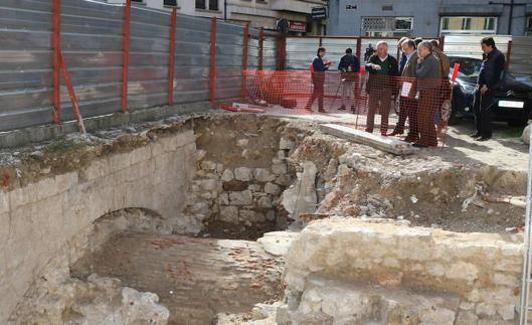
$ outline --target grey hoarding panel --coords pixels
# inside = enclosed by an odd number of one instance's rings
[[[0,45],[0,131],[52,122],[52,2],[48,0],[0,0]],[[61,43],[63,55],[70,74],[83,116],[87,117],[120,112],[123,66],[123,45],[124,5],[111,5],[100,1],[62,0],[61,13]],[[157,10],[135,6],[131,10],[131,32],[129,62],[128,106],[131,110],[166,104],[168,93],[168,63],[171,17],[169,11]],[[176,30],[176,51],[175,58],[174,99],[176,103],[183,103],[208,100],[209,94],[211,19],[178,15]],[[217,21],[217,54],[216,61],[218,76],[216,87],[218,99],[239,96],[242,77],[243,26]],[[70,99],[63,80],[61,80],[61,112],[63,121],[73,120]],[[258,30],[250,30],[255,39],[250,38],[248,54],[248,68],[255,68],[258,64]],[[265,41],[265,67],[275,66],[274,58],[266,58],[274,53],[275,45],[274,41]]]

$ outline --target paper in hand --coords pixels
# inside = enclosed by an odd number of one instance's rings
[[[409,97],[412,87],[412,83],[408,82],[403,82],[401,90],[401,96],[404,97]]]

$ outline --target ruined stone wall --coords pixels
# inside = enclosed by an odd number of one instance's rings
[[[211,236],[216,236],[236,238],[256,239],[265,231],[270,231],[278,228],[280,218],[284,212],[280,204],[282,192],[294,181],[295,171],[291,169],[288,157],[295,147],[295,136],[288,134],[283,121],[244,115],[238,115],[203,121],[195,120],[198,152],[196,164],[197,170],[191,187],[191,191],[185,212],[190,232],[206,231]]]
[[[297,301],[291,305],[294,310],[308,308],[308,302],[300,306],[297,300],[309,295],[304,293],[311,287],[312,277],[327,278],[354,285],[372,284],[387,288],[400,288],[417,292],[422,295],[427,292],[434,294],[454,294],[458,300],[456,309],[448,307],[445,313],[447,321],[438,324],[475,324],[479,320],[501,324],[514,319],[515,305],[518,301],[522,262],[522,236],[474,233],[454,233],[435,229],[403,226],[389,223],[358,221],[354,219],[316,221],[310,224],[293,244],[287,257],[286,280],[291,297]],[[336,310],[334,319],[356,316]],[[320,298],[316,298],[311,305],[320,312]]]
[[[184,222],[179,218],[195,167],[193,163],[196,151],[194,131],[188,130],[179,133],[155,138],[146,145],[130,151],[101,157],[92,161],[83,169],[45,178],[31,184],[5,192],[0,190],[0,273],[0,290],[3,294],[0,298],[0,323],[4,324],[16,305],[49,261],[65,247],[74,236],[84,229],[90,226],[92,222],[108,212],[129,207],[141,207],[158,212],[163,218],[172,220],[174,231],[182,231]]]

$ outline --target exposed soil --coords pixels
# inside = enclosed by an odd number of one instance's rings
[[[246,241],[203,239],[169,235],[168,236],[132,233],[123,233],[112,238],[94,255],[86,256],[72,267],[72,273],[77,277],[83,278],[94,272],[101,276],[119,278],[125,286],[156,293],[160,297],[160,302],[170,310],[171,316],[169,324],[209,324],[219,312],[239,313],[248,311],[257,303],[278,299],[282,293],[281,276],[283,269],[283,261],[266,253],[258,243]]]

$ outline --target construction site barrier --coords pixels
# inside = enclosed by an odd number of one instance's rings
[[[0,23],[2,27],[2,47],[0,51],[0,132],[49,123],[60,123],[77,119],[67,86],[62,78],[60,52],[68,70],[81,115],[85,118],[170,104],[179,104],[238,97],[242,95],[242,70],[259,68],[259,53],[263,69],[274,69],[277,56],[275,45],[276,34],[218,20],[210,23],[208,18],[181,15],[175,10],[155,10],[127,1],[124,6],[95,1],[76,0],[28,1],[5,0],[0,7]]]

